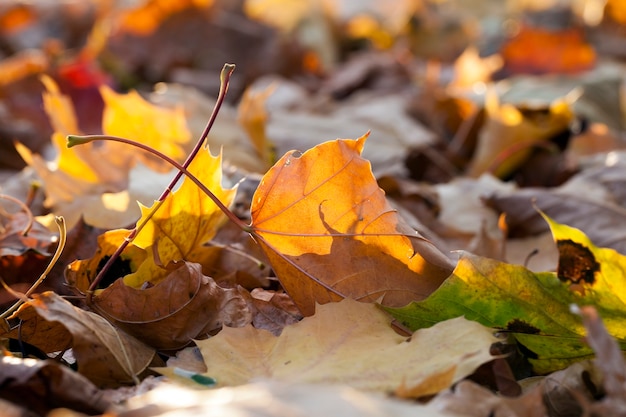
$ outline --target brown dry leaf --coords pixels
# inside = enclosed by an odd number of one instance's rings
[[[64,407],[90,415],[103,413],[113,405],[104,397],[103,392],[99,390],[86,378],[67,367],[52,361],[43,361],[32,359],[23,359],[4,355],[0,364],[0,398],[10,401],[27,409],[35,415],[45,415],[53,409]],[[0,409],[5,416],[9,414],[2,403]]]
[[[597,246],[612,248],[622,253],[626,253],[626,231],[621,226],[626,218],[626,210],[624,206],[626,198],[622,190],[626,181],[623,164],[610,167],[601,167],[584,171],[560,187],[553,189],[528,188],[506,193],[495,192],[485,200],[488,205],[498,211],[506,213],[508,228],[512,237],[526,237],[542,233],[548,230],[546,223],[537,212],[535,206],[559,223],[566,224],[583,230]]]
[[[585,339],[593,349],[596,355],[595,365],[602,375],[602,382],[606,396],[599,401],[589,405],[583,404],[583,409],[593,415],[624,415],[626,411],[626,363],[620,346],[608,331],[594,306],[584,306],[579,309],[587,333]]]
[[[367,136],[363,136],[357,140],[335,140],[316,146],[303,154],[293,151],[286,154],[265,175],[253,198],[251,211],[254,234],[270,261],[282,285],[305,316],[313,314],[316,303],[324,303],[348,297],[362,301],[379,301],[388,306],[402,306],[412,301],[424,299],[450,275],[453,263],[434,246],[406,224],[390,206],[372,174],[369,162],[360,156]]]
[[[93,313],[75,307],[56,294],[51,292],[34,295],[32,300],[27,303],[34,307],[39,315],[46,320],[60,323],[73,335],[72,348],[78,364],[78,371],[98,386],[117,386],[131,382],[151,364],[155,355],[155,351],[122,331],[118,330],[103,318]]]
[[[66,350],[72,346],[72,335],[61,323],[46,320],[40,316],[32,305],[28,304],[23,304],[9,319],[20,319],[19,325],[14,327],[8,333],[0,332],[0,336],[23,341],[36,347],[45,353],[61,352]]]
[[[362,155],[371,162],[373,171],[376,176],[397,174],[404,175],[408,172],[404,163],[409,152],[433,144],[436,136],[407,113],[408,95],[398,93],[364,92],[350,96],[347,100],[339,102],[331,101],[328,97],[311,95],[291,89],[293,97],[283,98],[284,102],[273,101],[273,97],[268,98],[268,110],[271,114],[266,127],[268,136],[276,146],[277,153],[281,155],[291,150],[310,148],[320,143],[320,138],[339,137],[348,138],[361,136],[364,132],[371,131],[371,137]],[[278,82],[275,95],[279,94],[286,81]]]
[[[489,91],[486,98],[486,121],[479,134],[477,147],[467,171],[468,176],[476,177],[486,172],[490,172],[499,177],[507,176],[524,163],[534,146],[548,141],[555,135],[566,130],[573,117],[571,106],[565,99],[556,100],[550,104],[549,109],[539,108],[533,109],[516,107],[511,104],[501,104],[495,92]]]
[[[123,280],[118,280],[94,298],[94,308],[115,325],[150,346],[158,350],[169,350],[178,349],[188,344],[191,340],[206,337],[210,332],[218,329],[223,325],[234,327],[239,327],[249,323],[251,319],[246,303],[237,290],[221,288],[210,278],[202,274],[200,264],[183,262],[162,281],[155,286],[145,289],[137,289],[127,286]]]
[[[252,325],[257,329],[261,329],[266,330],[275,335],[278,336],[286,326],[296,323],[303,318],[291,299],[287,294],[274,292],[256,288],[250,293],[240,290],[243,297],[247,303],[252,315]]]
[[[477,323],[461,318],[453,319],[419,331],[408,339],[397,334],[390,326],[391,319],[375,305],[346,300],[319,306],[316,314],[284,329],[279,338],[268,332],[248,326],[243,328],[225,328],[213,338],[197,342],[208,368],[205,375],[216,379],[218,386],[242,385],[256,378],[270,378],[292,384],[302,383],[345,384],[358,389],[394,393],[406,397],[419,397],[434,394],[469,375],[480,365],[493,359],[489,347],[498,340],[491,330]],[[174,379],[174,369],[159,367],[158,371]]]

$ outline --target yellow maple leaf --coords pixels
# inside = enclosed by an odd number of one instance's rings
[[[156,213],[151,216],[154,206],[160,203],[155,202],[150,208],[140,204],[142,216],[137,225],[144,225],[133,242],[134,245],[147,250],[149,257],[134,274],[127,275],[124,279],[126,284],[132,287],[139,287],[145,282],[157,283],[170,273],[163,267],[174,261],[185,260],[192,262],[205,263],[215,254],[212,249],[201,245],[213,238],[219,227],[226,218],[220,209],[189,179],[185,178],[179,189],[168,195]],[[222,188],[221,154],[215,157],[205,148],[200,151],[188,168],[194,175],[214,193],[217,198],[227,206],[231,204],[236,192],[236,187],[228,189]]]
[[[184,158],[185,152],[182,146],[190,141],[191,135],[187,127],[184,113],[182,107],[172,109],[157,107],[144,100],[135,90],[125,94],[118,94],[108,87],[103,86],[99,89],[105,103],[102,125],[103,132],[108,135],[122,137],[144,143],[176,160]],[[140,154],[136,155],[150,168],[160,170],[168,170],[172,168],[151,156]]]

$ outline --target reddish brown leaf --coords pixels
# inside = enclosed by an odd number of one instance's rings
[[[118,280],[94,298],[94,306],[99,313],[106,317],[113,323],[145,343],[159,350],[170,350],[182,348],[194,339],[206,337],[209,333],[218,329],[223,325],[238,327],[249,323],[251,319],[250,314],[245,302],[236,289],[226,289],[219,286],[210,278],[202,274],[200,264],[184,262],[157,285],[144,289],[136,289],[126,285],[123,280]]]
[[[99,386],[117,386],[131,382],[151,364],[155,354],[154,350],[114,327],[103,318],[93,313],[76,308],[55,293],[48,292],[36,295],[33,300],[29,302],[45,320],[59,322],[72,334],[72,348],[78,364],[78,371]]]

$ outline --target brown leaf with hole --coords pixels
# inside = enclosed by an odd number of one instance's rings
[[[117,326],[148,345],[160,350],[171,350],[181,348],[194,339],[206,337],[210,332],[218,329],[223,325],[238,327],[248,324],[251,320],[251,314],[244,300],[235,288],[228,289],[218,286],[212,278],[202,275],[201,264],[184,262],[157,285],[146,289],[137,289],[127,286],[123,280],[118,280],[94,298],[94,308]]]
[[[452,269],[452,262],[427,240],[407,225],[390,206],[372,174],[369,162],[360,156],[367,136],[354,140],[339,140],[323,143],[302,154],[292,151],[283,156],[264,177],[253,198],[251,210],[254,233],[269,259],[281,283],[305,316],[313,314],[316,303],[324,303],[348,297],[361,301],[379,301],[388,306],[403,306],[412,301],[424,299],[448,277]]]
[[[78,371],[98,386],[118,386],[122,384],[133,382],[133,379],[150,365],[155,355],[155,351],[136,339],[117,329],[103,318],[93,313],[75,307],[61,297],[51,291],[36,295],[29,303],[44,320],[59,322],[73,335],[72,348],[78,364]]]

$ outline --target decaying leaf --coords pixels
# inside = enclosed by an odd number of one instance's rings
[[[94,306],[97,312],[108,318],[116,327],[123,329],[150,346],[160,350],[180,349],[194,339],[206,337],[210,332],[219,329],[222,325],[237,327],[250,323],[251,317],[248,308],[236,289],[226,289],[219,286],[209,277],[202,275],[201,265],[183,262],[156,286],[144,289],[136,289],[125,284],[123,280],[118,280],[94,298]]]
[[[25,359],[9,356],[3,356],[0,365],[0,398],[19,404],[37,415],[46,415],[53,409],[64,407],[88,414],[98,414],[103,413],[113,405],[104,397],[103,392],[97,389],[89,380],[65,366],[52,361],[44,361],[32,359]],[[19,415],[17,414],[10,414],[3,403],[0,407],[3,415]]]
[[[38,314],[36,309],[31,305],[27,303],[21,306],[10,318],[20,320],[19,324],[6,332],[0,332],[0,336],[22,341],[37,347],[40,350],[45,353],[61,352],[70,348],[72,344],[72,337],[70,332],[60,323],[46,320]]]
[[[363,301],[380,301],[387,306],[402,306],[412,301],[424,299],[441,284],[451,271],[451,261],[429,242],[405,223],[390,206],[372,174],[369,162],[360,156],[367,136],[363,136],[357,140],[336,140],[319,145],[302,154],[292,151],[283,156],[263,178],[253,198],[251,212],[253,229],[283,286],[293,299],[304,315],[312,315],[316,303],[323,303],[347,297]]]
[[[28,303],[35,308],[38,314],[46,320],[61,323],[72,335],[72,348],[78,364],[78,371],[98,386],[117,386],[135,381],[136,376],[145,370],[152,362],[155,355],[155,351],[136,339],[117,329],[103,318],[95,314],[75,307],[56,294],[51,292],[33,295],[33,300]]]
[[[586,339],[588,343],[594,350],[597,357],[595,361],[596,366],[600,371],[603,377],[603,385],[606,395],[600,402],[592,404],[586,407],[593,414],[597,413],[600,415],[618,415],[623,414],[626,410],[626,401],[624,400],[626,391],[626,365],[623,354],[623,348],[612,338],[595,308],[587,306],[580,308],[580,312],[587,331]]]
[[[509,398],[500,396],[481,386],[471,381],[461,381],[453,391],[446,391],[435,398],[431,404],[438,409],[445,413],[459,414],[469,417],[482,417],[486,416],[497,417],[544,417],[547,415],[545,406],[542,401],[540,390],[534,390],[529,393],[518,398]]]
[[[533,273],[524,267],[499,262],[465,253],[451,277],[434,293],[427,300],[398,309],[387,309],[392,315],[412,329],[427,327],[437,322],[462,315],[487,326],[498,327],[511,334],[518,344],[520,350],[528,359],[537,373],[547,373],[564,368],[573,362],[592,357],[594,351],[582,341],[585,331],[579,318],[569,310],[570,304],[595,305],[602,314],[610,333],[620,341],[622,348],[626,347],[624,319],[626,315],[626,305],[623,300],[624,288],[626,284],[626,258],[613,250],[595,247],[583,233],[578,230],[555,222],[545,216],[550,226],[560,254],[558,272]]]
[[[500,178],[508,175],[520,166],[529,155],[533,147],[548,141],[556,134],[566,130],[573,117],[570,104],[564,99],[554,100],[547,109],[519,108],[511,104],[501,102],[493,91],[487,94],[485,106],[486,112],[486,120],[479,134],[477,147],[466,173],[471,176],[478,176],[485,172],[491,172]]]
[[[237,329],[225,328],[216,336],[198,343],[207,367],[205,375],[214,378],[220,387],[245,384],[256,378],[266,378],[293,383],[345,384],[360,389],[394,393],[404,397],[418,397],[437,393],[470,374],[480,365],[493,359],[489,351],[491,344],[498,340],[490,329],[462,318],[455,319],[416,333],[408,340],[391,329],[389,317],[374,305],[347,300],[319,306],[315,315],[285,328],[279,338],[264,330],[258,330],[249,326]],[[159,372],[175,379],[173,368],[158,368]]]

